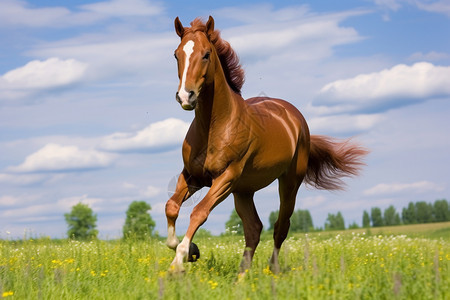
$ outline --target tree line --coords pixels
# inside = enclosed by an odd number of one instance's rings
[[[153,234],[153,230],[155,227],[155,223],[148,212],[152,207],[144,201],[133,201],[126,212],[126,219],[123,228],[123,239],[145,239],[151,237]],[[97,216],[87,204],[79,203],[72,207],[71,212],[65,214],[65,218],[68,225],[68,231],[67,233],[69,238],[80,240],[88,240],[97,238],[98,232],[96,228]]]
[[[428,203],[424,201],[414,202],[409,202],[408,206],[403,208],[400,215],[392,205],[385,209],[382,215],[381,209],[377,207],[373,207],[370,214],[366,211],[363,212],[363,217],[362,221],[363,227],[370,227],[391,226],[403,224],[405,225],[412,224],[419,224],[437,222],[443,222],[450,221],[450,209],[448,201],[445,199],[435,200],[435,203]]]
[[[440,199],[431,204],[424,201],[415,202],[411,202],[399,212],[391,205],[383,211],[378,207],[371,207],[370,212],[364,209],[362,219],[362,227],[366,228],[373,227],[428,223],[435,222],[443,222],[450,221],[450,207],[449,202],[445,199]],[[126,219],[123,228],[123,239],[145,239],[154,235],[153,231],[155,227],[155,223],[148,211],[151,210],[151,206],[144,201],[133,201],[126,212]],[[96,228],[97,216],[89,206],[82,203],[78,203],[72,207],[71,213],[65,213],[65,218],[68,225],[68,237],[73,239],[84,240],[97,238],[98,232]],[[324,227],[314,227],[313,221],[309,210],[299,210],[294,211],[290,219],[290,228],[291,232],[306,232],[326,230],[342,230],[346,229],[344,217],[340,211],[335,214],[329,213],[326,220]],[[226,229],[226,233],[238,234],[243,235],[243,230],[242,221],[234,209],[225,225]],[[269,230],[273,230],[278,216],[278,211],[272,211],[269,216]],[[359,228],[360,226],[355,222],[348,225],[349,229]],[[207,234],[207,232],[201,232]]]
[[[362,227],[366,228],[373,227],[403,225],[450,221],[450,207],[447,199],[440,199],[431,204],[424,201],[412,202],[402,209],[400,214],[393,205],[390,206],[383,211],[378,207],[374,207],[370,209],[370,213],[364,209],[362,219]],[[346,229],[344,217],[340,211],[335,214],[329,213],[326,220],[324,227],[314,227],[312,218],[309,211],[300,209],[293,212],[290,221],[290,232],[306,232],[326,230],[342,230]],[[227,232],[239,234],[243,234],[242,222],[237,214],[234,209],[226,225]],[[278,217],[278,210],[270,212],[269,219],[269,230],[273,230],[276,221]],[[355,229],[361,227],[355,222],[348,225],[347,229]]]

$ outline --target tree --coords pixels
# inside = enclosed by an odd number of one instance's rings
[[[230,219],[226,222],[225,226],[227,231],[229,231],[232,233],[236,233],[240,235],[244,234],[243,233],[243,224],[241,219],[237,213],[235,209],[233,209],[232,214],[231,212]]]
[[[293,232],[308,232],[312,229],[314,228],[313,225],[312,219],[309,211],[307,210],[298,210],[293,213],[293,214],[290,219],[290,227]]]
[[[96,238],[99,232],[95,229],[96,227],[97,215],[94,215],[92,210],[87,204],[78,203],[72,207],[71,213],[65,213],[65,218],[69,228],[67,233],[69,238],[84,240]]]
[[[372,226],[374,227],[378,227],[383,226],[383,221],[381,209],[377,207],[375,207],[371,209],[371,216]]]
[[[442,199],[440,200],[436,200],[433,205],[433,213],[435,222],[441,222],[450,221],[450,211],[449,204],[446,199]]]
[[[345,224],[344,219],[340,211],[336,215],[329,213],[325,224],[325,230],[344,230],[345,228]]]
[[[358,224],[354,221],[354,222],[349,225],[348,228],[349,229],[359,229],[360,228]]]
[[[273,230],[274,229],[274,225],[278,218],[279,210],[275,211],[272,211],[269,216],[269,230]]]
[[[148,212],[152,208],[149,204],[144,201],[134,201],[130,204],[126,214],[126,218],[125,223],[123,227],[123,234],[124,238],[129,238],[144,239],[150,237],[154,228],[155,228],[155,223]]]
[[[364,209],[362,223],[363,224],[363,228],[369,228],[370,226],[370,218],[369,213],[365,210]]]
[[[384,225],[386,226],[399,225],[400,223],[400,219],[399,215],[396,211],[395,207],[392,205],[385,209],[383,216]]]
[[[402,213],[402,220],[404,224],[417,224],[416,207],[414,203],[412,202],[410,202],[407,208],[403,208]]]
[[[424,223],[428,223],[433,222],[433,209],[432,205],[423,201],[419,201],[421,202],[416,202],[415,207],[416,205],[416,213],[417,221],[419,224]]]

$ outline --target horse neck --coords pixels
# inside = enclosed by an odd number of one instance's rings
[[[232,91],[228,84],[222,69],[218,57],[216,63],[217,66],[214,77],[214,81],[204,88],[204,91],[202,92],[198,107],[195,111],[195,119],[199,126],[205,133],[207,138],[211,130],[212,131],[220,130],[224,126],[229,126],[230,122],[232,122],[237,111],[244,105],[244,101],[241,96]]]

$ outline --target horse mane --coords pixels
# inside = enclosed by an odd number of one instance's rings
[[[231,89],[235,92],[240,95],[241,93],[241,89],[245,80],[245,76],[244,71],[240,63],[238,56],[229,43],[221,38],[219,29],[214,31],[209,37],[210,42],[212,43],[215,48],[222,66],[226,79]],[[191,22],[191,28],[185,28],[185,34],[190,32],[193,33],[197,31],[205,32],[206,28],[206,24],[203,22],[201,18],[197,18]]]

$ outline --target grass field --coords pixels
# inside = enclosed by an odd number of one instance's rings
[[[320,299],[450,299],[450,223],[389,227],[366,232],[359,230],[291,235],[285,243],[280,256],[282,273],[274,275],[267,266],[272,249],[272,240],[269,234],[264,235],[255,255],[253,266],[242,281],[237,280],[238,269],[244,245],[243,238],[238,236],[199,238],[195,240],[200,249],[201,257],[196,263],[187,263],[185,275],[173,276],[167,272],[174,253],[166,247],[163,241],[155,240],[148,242],[103,241],[83,242],[62,240],[56,241],[42,238],[37,240],[27,239],[20,241],[0,241],[0,296],[9,299]]]

